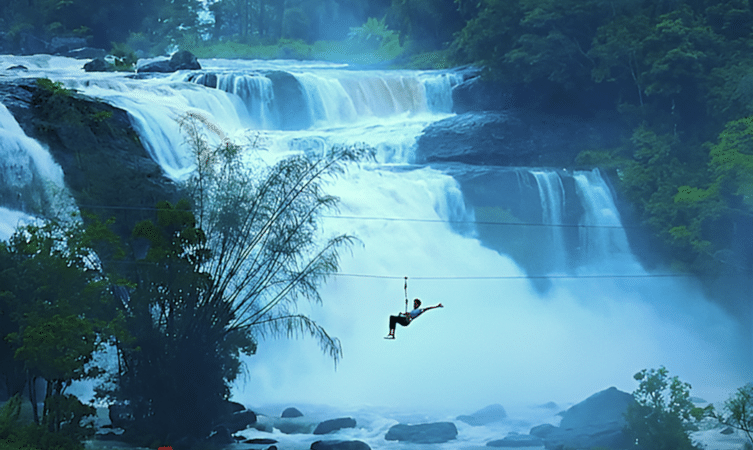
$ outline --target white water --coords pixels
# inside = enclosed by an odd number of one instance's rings
[[[48,150],[35,140],[28,137],[6,107],[0,102],[0,207],[0,239],[6,239],[18,225],[25,223],[30,218],[29,214],[40,214],[47,213],[54,216],[72,207],[72,201],[65,186],[62,169],[53,159]]]
[[[241,144],[260,136],[263,146],[276,155],[299,151],[322,151],[336,143],[366,142],[379,150],[376,164],[359,164],[331,186],[331,192],[341,197],[341,216],[354,218],[326,218],[325,233],[353,233],[363,242],[342,255],[342,273],[322,287],[323,308],[300,305],[343,342],[344,358],[336,371],[311,340],[262,342],[257,355],[247,359],[247,374],[234,391],[235,399],[255,408],[268,404],[322,404],[351,409],[385,408],[435,416],[466,414],[494,402],[514,411],[553,400],[564,406],[613,385],[629,393],[637,386],[631,375],[642,369],[663,366],[693,385],[693,394],[712,400],[724,399],[751,378],[750,331],[705,299],[691,280],[652,277],[634,259],[621,226],[611,194],[599,171],[576,172],[577,197],[565,198],[561,183],[548,169],[534,169],[542,199],[531,207],[546,210],[544,221],[557,225],[565,202],[580,202],[583,207],[580,255],[543,254],[538,257],[568,260],[579,257],[578,275],[637,275],[633,278],[554,278],[547,294],[541,296],[511,258],[488,248],[474,236],[472,224],[460,233],[448,220],[473,220],[474,211],[466,208],[459,184],[442,170],[412,166],[414,141],[426,124],[451,114],[450,75],[430,72],[351,71],[339,66],[319,63],[202,61],[204,67],[221,75],[220,90],[184,82],[186,74],[148,80],[130,80],[114,74],[83,75],[64,62],[59,70],[49,70],[48,76],[128,110],[151,156],[177,181],[193,170],[174,119],[188,111],[199,112],[222,127],[227,137]],[[280,131],[286,105],[276,104],[268,80],[260,71],[277,69],[293,74],[305,88],[309,124],[303,129]],[[429,311],[408,328],[398,328],[396,341],[385,340],[389,315],[403,310],[403,276],[410,277],[409,296],[422,298],[426,306],[442,302],[446,308]],[[556,228],[550,237],[555,247],[566,248]]]

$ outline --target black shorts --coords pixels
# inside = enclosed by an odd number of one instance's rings
[[[408,326],[410,322],[410,320],[405,316],[390,316],[390,329],[394,329],[397,323],[403,326]]]

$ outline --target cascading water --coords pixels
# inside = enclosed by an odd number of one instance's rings
[[[329,187],[342,200],[339,216],[324,218],[325,233],[353,233],[361,242],[342,255],[342,272],[322,287],[323,307],[299,305],[343,343],[344,358],[336,371],[312,341],[263,341],[256,356],[249,357],[246,378],[236,386],[234,397],[247,405],[316,403],[348,407],[380,406],[409,411],[450,411],[456,415],[494,403],[510,406],[577,401],[611,385],[632,392],[634,372],[662,365],[694,386],[694,393],[719,400],[743,384],[750,366],[750,352],[743,344],[747,330],[704,298],[697,288],[681,279],[659,278],[643,270],[632,255],[608,186],[598,170],[574,172],[537,168],[471,168],[454,165],[431,167],[412,165],[416,138],[427,124],[451,114],[451,85],[457,81],[451,73],[411,71],[359,71],[322,63],[202,61],[205,71],[135,81],[114,74],[92,75],[67,69],[59,72],[33,69],[127,110],[150,154],[177,181],[193,170],[174,119],[187,112],[197,112],[222,127],[226,137],[242,144],[258,138],[270,152],[280,155],[301,151],[323,151],[332,145],[364,142],[378,150],[377,162],[355,165]],[[409,294],[430,305],[442,302],[446,308],[428,312],[410,327],[398,329],[396,341],[386,341],[388,316],[403,310],[403,276],[409,276]],[[538,289],[530,278],[552,276],[546,289]]]
[[[5,106],[0,104],[0,239],[6,239],[17,225],[28,221],[31,214],[39,214],[45,211],[61,211],[71,206],[71,201],[64,185],[62,168],[53,159],[49,152],[36,141],[27,136]]]

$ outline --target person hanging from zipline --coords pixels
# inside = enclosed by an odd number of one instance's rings
[[[437,305],[424,308],[420,308],[421,304],[420,299],[415,298],[413,303],[414,309],[409,312],[407,310],[408,299],[407,294],[407,277],[405,277],[406,307],[406,313],[400,313],[396,316],[392,315],[389,319],[389,334],[384,339],[395,339],[395,333],[396,325],[399,324],[403,326],[408,326],[410,323],[424,312],[429,310],[444,307],[441,303]]]

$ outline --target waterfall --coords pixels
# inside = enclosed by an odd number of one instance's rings
[[[568,255],[562,230],[565,195],[564,185],[558,173],[554,171],[548,171],[532,170],[530,173],[535,177],[537,184],[542,207],[542,224],[547,225],[547,236],[551,249],[548,253],[552,259],[555,268],[564,269],[567,265],[567,255]]]
[[[235,399],[251,406],[265,403],[374,405],[418,411],[435,410],[469,411],[497,402],[506,405],[574,401],[612,385],[629,392],[635,388],[634,372],[663,365],[694,386],[694,394],[716,400],[743,383],[752,363],[740,342],[747,331],[704,296],[694,284],[680,279],[656,278],[640,267],[631,251],[608,183],[598,170],[571,172],[546,168],[511,168],[415,165],[413,155],[416,139],[428,124],[452,114],[451,90],[458,76],[444,71],[352,70],[341,65],[314,62],[202,60],[204,70],[138,80],[118,74],[89,75],[71,70],[69,61],[58,71],[35,65],[33,76],[43,74],[128,111],[147,151],[172,179],[181,180],[194,169],[175,119],[188,112],[200,113],[221,127],[226,137],[243,145],[258,138],[263,147],[259,157],[275,158],[298,152],[323,152],[332,145],[364,143],[378,150],[376,161],[356,164],[327,188],[342,200],[339,215],[324,218],[324,234],[347,233],[360,238],[351,251],[342,253],[342,271],[320,288],[324,305],[298,305],[343,342],[344,358],[335,372],[312,341],[261,341],[257,355],[247,359],[247,376],[233,388]],[[396,341],[384,341],[389,315],[403,310],[403,277],[409,276],[409,296],[421,298],[426,306],[442,302],[446,308],[429,311],[408,328],[398,328]],[[60,175],[35,156],[14,157],[19,162],[3,172],[4,179],[19,166],[21,178],[46,177],[61,182]],[[2,152],[21,156],[18,131],[3,131]],[[538,288],[533,277],[550,278],[547,289]],[[5,108],[0,109],[3,130],[9,127]]]
[[[4,105],[0,102],[0,206],[32,214],[52,214],[70,205],[70,200],[64,183],[62,169],[53,159],[48,150],[33,139],[26,135],[16,120]],[[15,213],[6,212],[2,215],[6,226],[14,226],[19,216]]]

